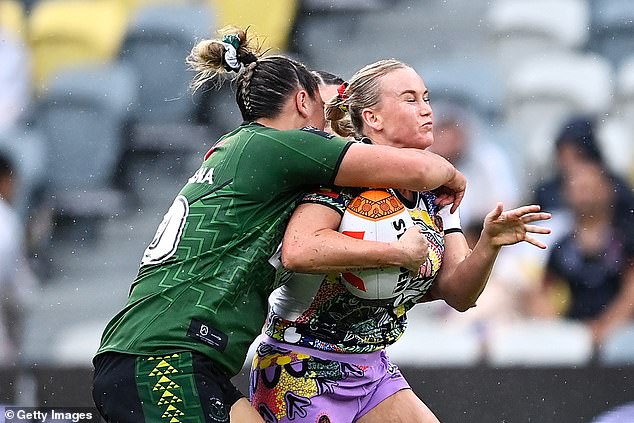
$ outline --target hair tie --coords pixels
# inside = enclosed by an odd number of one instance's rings
[[[225,52],[223,57],[224,59],[224,68],[228,71],[240,72],[241,64],[238,58],[237,51],[240,46],[240,40],[238,34],[229,34],[224,36],[221,42],[224,48]]]
[[[345,93],[346,88],[347,90],[348,84],[347,82],[343,82],[337,89],[338,96],[341,101],[342,99],[342,101],[348,98],[347,94],[346,96]]]
[[[343,82],[337,89],[337,106],[342,112],[346,113],[348,112],[348,108],[344,103],[344,101],[349,97],[344,93],[348,86],[348,82]]]

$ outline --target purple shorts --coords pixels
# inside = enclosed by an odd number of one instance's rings
[[[309,422],[314,423],[352,423],[363,416],[382,401],[400,390],[409,388],[408,384],[401,374],[397,366],[391,363],[384,350],[366,354],[346,354],[326,352],[279,342],[267,337],[259,346],[253,360],[251,372],[250,393],[252,405],[257,409],[267,423]]]

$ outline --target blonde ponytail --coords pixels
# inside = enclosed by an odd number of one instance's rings
[[[241,68],[257,61],[261,54],[259,45],[252,47],[253,39],[249,38],[247,31],[234,26],[228,26],[218,31],[223,39],[208,39],[198,42],[193,48],[185,61],[190,69],[197,72],[190,85],[193,92],[215,79],[220,86],[223,81],[222,77],[239,72]]]

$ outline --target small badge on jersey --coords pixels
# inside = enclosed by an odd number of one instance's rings
[[[196,319],[192,319],[187,334],[190,337],[207,344],[223,353],[227,345],[228,339],[227,335],[211,326]]]
[[[334,138],[335,136],[324,131],[323,131],[311,126],[308,126],[301,129],[303,131],[312,133],[321,136],[325,138],[330,139]]]

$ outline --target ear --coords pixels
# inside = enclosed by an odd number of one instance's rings
[[[299,90],[295,96],[295,102],[296,108],[299,114],[304,118],[308,118],[310,115],[310,110],[309,97],[308,93],[304,90]]]
[[[361,114],[364,124],[376,131],[381,131],[383,128],[383,120],[381,115],[374,110],[370,108],[366,108],[362,110]]]

